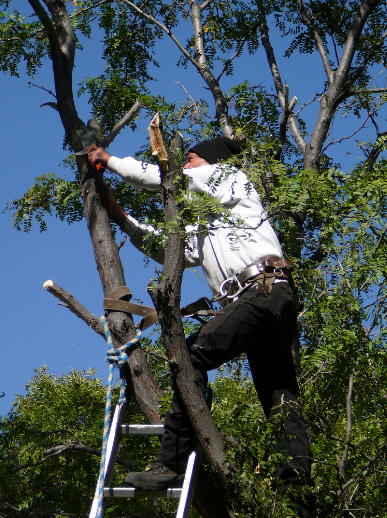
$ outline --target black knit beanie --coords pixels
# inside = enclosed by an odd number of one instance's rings
[[[226,137],[217,137],[212,139],[203,141],[190,148],[188,152],[196,153],[198,156],[204,159],[210,164],[215,164],[222,160],[226,160],[235,155],[241,152],[240,146],[234,141]]]

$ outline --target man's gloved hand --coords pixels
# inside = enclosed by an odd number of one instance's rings
[[[88,150],[88,159],[91,165],[96,168],[97,165],[101,165],[104,169],[107,167],[107,164],[111,156],[104,148],[98,147],[94,145],[95,146],[91,146]]]

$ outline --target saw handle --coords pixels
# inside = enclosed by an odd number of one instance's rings
[[[95,163],[95,168],[99,173],[103,174],[105,172],[105,168],[99,163],[97,163],[96,165]],[[91,148],[91,146],[87,148],[87,150],[88,152]]]

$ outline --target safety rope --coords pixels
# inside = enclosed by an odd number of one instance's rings
[[[109,347],[106,358],[109,363],[109,372],[106,399],[104,423],[102,446],[100,469],[97,491],[98,497],[97,518],[102,518],[103,510],[103,492],[105,480],[105,464],[107,447],[107,443],[111,422],[111,412],[113,385],[113,374],[115,366],[119,367],[129,358],[124,350],[131,346],[135,345],[138,341],[141,334],[141,330],[137,330],[137,335],[134,339],[118,349],[114,348],[108,325],[104,315],[101,319],[105,333],[105,337]],[[120,391],[119,404],[125,403],[125,393],[126,389],[124,376],[120,372]]]

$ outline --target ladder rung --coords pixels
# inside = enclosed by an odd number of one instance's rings
[[[121,425],[121,435],[161,435],[164,433],[164,425],[154,425],[147,424],[143,425]]]
[[[126,488],[119,487],[115,488],[104,488],[104,497],[127,498],[156,498],[179,499],[182,492],[182,488],[170,488],[163,490],[143,490],[135,488]]]

